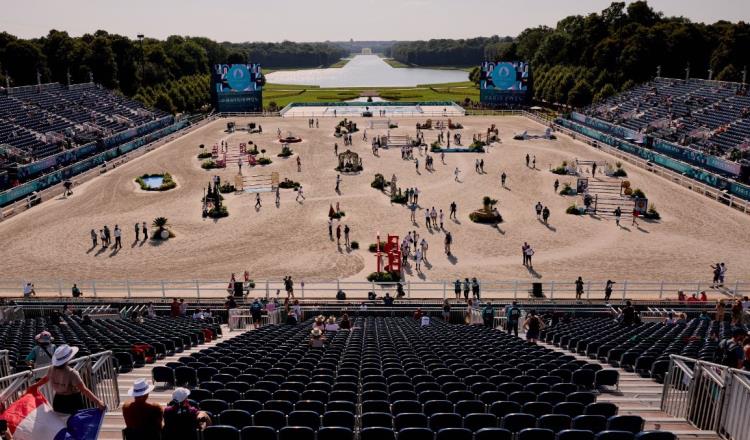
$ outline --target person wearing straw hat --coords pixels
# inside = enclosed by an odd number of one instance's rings
[[[73,414],[85,408],[84,396],[96,404],[98,408],[102,410],[106,409],[105,403],[99,398],[85,385],[78,372],[69,366],[69,362],[73,359],[80,349],[63,344],[54,351],[51,362],[52,366],[44,377],[30,387],[30,390],[37,388],[49,382],[54,393],[52,405],[54,411],[65,414]]]
[[[32,369],[45,367],[50,365],[56,348],[54,344],[51,343],[54,339],[48,331],[44,331],[35,336],[36,345],[27,356],[25,359],[26,362]]]
[[[172,399],[168,404],[164,411],[164,428],[162,432],[162,440],[176,440],[197,439],[196,431],[205,429],[205,427],[211,423],[211,419],[206,412],[202,411],[191,405],[189,400],[190,390],[181,387],[175,389],[172,395]]]
[[[325,339],[326,338],[322,335],[322,331],[318,328],[314,328],[311,332],[311,337],[309,343],[311,348],[320,348],[324,347]]]
[[[163,416],[163,410],[159,404],[153,403],[147,401],[149,395],[155,387],[145,379],[137,379],[127,393],[127,394],[135,399],[127,402],[123,405],[122,413],[126,428],[134,434],[138,434],[139,440],[158,440],[161,435]]]

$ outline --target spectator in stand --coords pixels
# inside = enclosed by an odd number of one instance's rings
[[[47,366],[51,364],[52,358],[56,348],[54,344],[51,343],[54,339],[48,331],[44,331],[35,336],[36,345],[26,357],[25,360],[29,367],[33,369]]]
[[[137,379],[128,391],[128,396],[134,397],[134,400],[127,402],[123,405],[122,412],[126,427],[129,432],[129,438],[133,438],[137,437],[140,440],[160,440],[163,421],[163,409],[158,403],[152,403],[147,401],[150,393],[154,389],[153,385],[148,383],[145,379]]]
[[[743,369],[747,371],[750,371],[750,336],[746,336],[743,344],[744,356]]]
[[[622,321],[623,325],[633,325],[635,321],[635,310],[632,305],[631,301],[627,300],[625,306],[622,311]]]
[[[742,344],[747,335],[746,330],[738,327],[733,329],[730,338],[723,339],[719,344],[717,350],[716,355],[714,360],[718,363],[727,367],[740,369],[743,368],[745,357],[745,353]]]
[[[187,314],[188,305],[184,300],[182,297],[179,301],[179,312],[180,316],[184,317],[188,315]]]
[[[326,333],[333,333],[337,332],[340,328],[340,326],[336,323],[336,319],[334,316],[330,316],[325,326],[325,329]]]
[[[226,302],[225,303],[225,308],[228,310],[237,308],[237,304],[233,296],[229,295]],[[174,303],[173,302],[172,307],[174,307]]]
[[[750,298],[747,297],[749,296],[744,296],[742,300],[743,315],[743,319],[744,323],[746,326],[750,326]]]
[[[343,330],[346,329],[351,329],[351,322],[349,319],[348,314],[344,313],[342,316],[341,321],[339,325],[339,328]]]
[[[84,383],[78,371],[67,365],[72,361],[79,349],[65,344],[60,346],[55,350],[51,362],[52,366],[44,377],[28,389],[35,389],[49,382],[54,394],[52,405],[54,411],[59,413],[72,415],[78,411],[86,408],[84,401],[84,396],[96,404],[97,408],[105,410],[105,403],[95,395]]]
[[[36,293],[34,289],[34,285],[32,283],[28,282],[24,285],[23,292],[23,297],[25,298],[29,298],[32,296],[36,296]]]
[[[155,308],[152,302],[148,302],[147,307],[147,316],[150,318],[154,318],[157,316],[156,313]]]
[[[75,283],[71,289],[71,293],[73,298],[77,298],[83,295],[81,291],[77,286]]]
[[[683,291],[681,290],[679,291],[678,292],[678,301],[683,302],[686,300],[686,297]]]
[[[442,310],[443,308],[442,315],[443,319],[446,323],[450,323],[450,317],[451,307],[449,301],[445,298],[443,305]]]
[[[314,328],[311,332],[311,336],[309,342],[310,348],[320,348],[324,347],[326,338],[322,335],[322,331],[318,328]]]
[[[697,294],[695,293],[693,293],[687,300],[688,303],[698,302]]]
[[[423,314],[421,310],[422,309],[418,307],[415,311],[413,315],[413,317],[416,321],[420,321],[421,318]]]
[[[715,317],[714,319],[719,322],[723,322],[724,321],[725,313],[725,304],[723,299],[717,302],[715,310]]]
[[[162,434],[162,440],[193,440],[197,438],[197,431],[205,429],[205,427],[211,424],[211,420],[207,413],[198,409],[190,404],[188,398],[190,391],[185,388],[178,388],[173,392],[172,399],[167,405],[163,412],[164,428]]]
[[[540,318],[536,316],[536,312],[532,309],[524,322],[523,327],[526,331],[526,340],[532,343],[535,343],[539,337],[539,333],[542,328],[544,328],[544,323]]]
[[[708,300],[707,296],[706,291],[701,291],[700,296],[700,301],[703,302],[707,302]]]
[[[392,306],[393,304],[393,297],[390,296],[388,292],[386,292],[386,294],[383,298],[383,302],[385,306]]]
[[[742,326],[742,320],[743,306],[741,300],[738,299],[733,302],[731,309],[731,324],[734,326]]]
[[[175,318],[179,317],[180,311],[180,305],[178,302],[177,298],[173,298],[173,300],[170,306],[170,317]]]

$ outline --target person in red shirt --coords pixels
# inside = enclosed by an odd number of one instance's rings
[[[704,291],[703,290],[700,294],[700,301],[702,302],[706,302],[708,301],[706,292]]]
[[[679,290],[681,291],[678,291],[678,301],[682,302],[686,300],[686,297],[683,291]]]
[[[697,302],[698,300],[695,293],[694,292],[690,298],[688,298],[687,302]]]
[[[170,313],[172,318],[175,318],[180,316],[180,305],[177,300],[177,298],[174,298],[173,301],[170,306]]]

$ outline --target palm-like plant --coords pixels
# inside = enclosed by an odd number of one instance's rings
[[[483,201],[483,208],[485,212],[491,212],[493,207],[498,201],[495,199],[493,199],[488,196],[484,196]]]
[[[153,220],[153,221],[152,225],[160,230],[162,230],[166,228],[168,224],[168,219],[165,217],[158,217]]]

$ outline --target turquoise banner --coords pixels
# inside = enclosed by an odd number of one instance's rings
[[[567,119],[557,119],[557,123],[567,128],[601,142],[671,170],[720,190],[725,190],[736,197],[746,200],[750,200],[750,187],[727,179],[700,168],[639,146],[614,136],[602,132],[588,126],[579,124]]]
[[[186,126],[189,122],[185,119],[166,127],[152,132],[144,136],[110,149],[99,154],[82,160],[64,168],[55,171],[6,191],[0,194],[0,206],[6,205],[23,198],[35,191],[40,191],[50,187],[74,176],[101,165],[106,161],[110,161],[124,154],[172,133]]]

